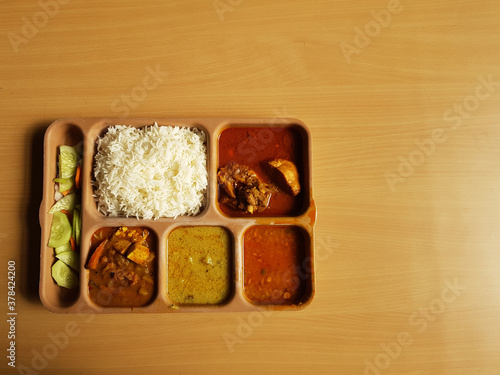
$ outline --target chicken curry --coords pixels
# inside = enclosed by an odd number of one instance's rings
[[[291,216],[299,214],[304,205],[305,195],[301,187],[303,178],[303,140],[298,130],[293,127],[277,127],[273,128],[253,127],[235,127],[224,130],[219,137],[219,165],[217,177],[219,188],[218,200],[221,211],[230,216]]]

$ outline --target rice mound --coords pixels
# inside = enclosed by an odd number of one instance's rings
[[[160,126],[156,124],[143,128],[121,125],[110,126],[105,135],[97,139],[97,150],[94,160],[94,196],[99,211],[108,216],[115,217],[135,217],[143,219],[156,219],[162,217],[176,217],[180,215],[196,215],[205,203],[208,180],[205,139],[205,133],[199,129],[174,126]]]

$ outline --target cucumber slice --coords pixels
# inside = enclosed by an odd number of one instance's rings
[[[61,253],[69,251],[72,251],[72,247],[70,242],[67,243],[61,246],[57,247],[54,249],[56,256]]]
[[[80,246],[81,230],[81,214],[79,210],[75,208],[74,212],[73,213],[73,237],[75,241],[76,246]]]
[[[68,289],[72,289],[78,287],[79,282],[78,280],[78,276],[73,272],[69,266],[65,264],[62,260],[58,260],[52,267],[52,276],[53,278],[59,286],[64,287]]]
[[[52,206],[48,212],[52,214],[58,211],[67,210],[71,212],[74,210],[75,206],[76,194],[74,193],[70,193],[58,201]]]
[[[56,248],[65,244],[70,241],[72,230],[71,225],[66,215],[59,211],[53,214],[53,218],[52,222],[50,235],[48,245],[50,247]]]
[[[75,242],[75,246],[76,244],[76,228],[77,220],[76,216],[77,216],[76,210],[74,210],[72,218],[73,218],[72,225],[72,229],[71,236]]]
[[[63,145],[59,147],[59,178],[69,178],[74,176],[76,171],[77,166],[79,161],[79,157],[77,152],[74,147]]]
[[[57,258],[63,261],[63,262],[74,270],[78,272],[79,272],[80,266],[80,258],[79,254],[73,251],[66,251],[56,255],[56,259]]]
[[[56,178],[52,181],[59,183],[59,191],[62,192],[69,190],[75,185],[75,181],[74,177],[69,177],[71,178]]]

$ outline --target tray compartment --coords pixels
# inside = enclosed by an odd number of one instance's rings
[[[88,281],[86,289],[92,302],[101,307],[141,307],[149,305],[155,300],[158,290],[158,241],[154,231],[146,227],[108,227],[100,228],[91,235],[90,248],[85,266],[88,271]],[[155,257],[144,265],[139,265],[127,258],[128,251],[134,246],[141,246],[143,234],[147,233],[146,242],[150,253]],[[89,264],[92,259],[94,263],[97,258],[97,267],[90,269]],[[102,243],[103,254],[98,256],[97,250]],[[139,237],[141,240],[136,240],[132,237]],[[92,258],[94,253],[97,257]],[[106,261],[101,262],[105,257]]]
[[[278,188],[277,191],[272,191],[268,207],[263,211],[250,214],[241,209],[231,207],[223,201],[229,197],[223,189],[219,187],[217,199],[218,208],[225,215],[231,217],[259,217],[263,216],[292,217],[300,216],[309,207],[309,145],[308,134],[297,124],[279,125],[230,124],[220,131],[218,139],[218,168],[224,168],[232,163],[249,168],[256,173],[262,182]],[[270,166],[269,162],[278,159],[291,161],[296,167],[298,172],[300,185],[300,192],[295,196],[282,175],[274,168]]]
[[[51,273],[51,267],[56,261],[54,249],[47,245],[50,234],[52,219],[52,215],[48,213],[49,209],[55,202],[54,194],[55,192],[55,184],[52,180],[57,177],[58,170],[57,165],[59,146],[63,145],[74,146],[81,144],[84,138],[84,134],[82,129],[77,122],[59,120],[54,123],[47,129],[44,141],[44,147],[45,151],[44,160],[43,195],[43,199],[40,208],[39,216],[42,230],[40,260],[42,272],[40,274],[40,296],[43,303],[49,310],[61,312],[67,310],[76,303],[80,296],[80,288],[68,289],[58,286],[52,278]],[[82,189],[80,194],[84,194]]]
[[[90,163],[92,166],[90,179],[93,195],[96,196],[97,185],[94,172],[95,164],[94,160],[98,152],[97,145],[99,139],[105,136],[112,124],[103,123],[98,134],[96,130],[92,133],[97,133],[93,139],[93,154],[88,156],[91,158]],[[205,166],[208,178],[209,162],[209,158],[208,154],[209,146],[209,137],[206,128],[199,124],[188,125],[184,124],[164,124],[158,123],[158,126],[165,127],[178,127],[182,129],[187,129],[194,130],[201,133],[204,138],[205,155],[204,156],[206,161]],[[208,182],[207,184],[207,188],[204,193],[203,203],[198,213],[193,215],[187,214],[178,215],[177,217],[192,217],[201,215],[206,211],[208,204]],[[115,217],[98,209],[98,204],[94,197],[95,204],[94,206],[95,210],[94,214],[101,217]],[[153,125],[152,123],[146,124],[140,124],[136,123],[134,124],[126,124],[125,126],[135,127],[142,130]],[[173,216],[162,216],[159,218],[173,218]],[[137,218],[131,215],[130,218]],[[123,215],[118,215],[118,217],[123,217]],[[140,219],[144,218],[138,217]]]
[[[231,299],[234,293],[234,241],[229,230],[221,226],[181,226],[173,229],[169,234],[167,241],[167,292],[170,299],[177,305],[220,305],[228,303]]]
[[[259,305],[298,305],[306,301],[310,298],[312,266],[311,243],[308,233],[298,226],[290,225],[257,225],[249,228],[244,232],[243,283],[245,296],[251,303]]]

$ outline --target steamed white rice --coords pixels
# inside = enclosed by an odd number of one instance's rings
[[[196,215],[205,203],[208,179],[206,158],[205,133],[195,128],[186,128],[175,126],[160,126],[156,124],[143,128],[119,125],[109,127],[106,134],[97,140],[97,152],[94,159],[94,196],[99,210],[105,215],[115,217],[135,217],[145,219],[164,217],[176,217],[180,215]]]

